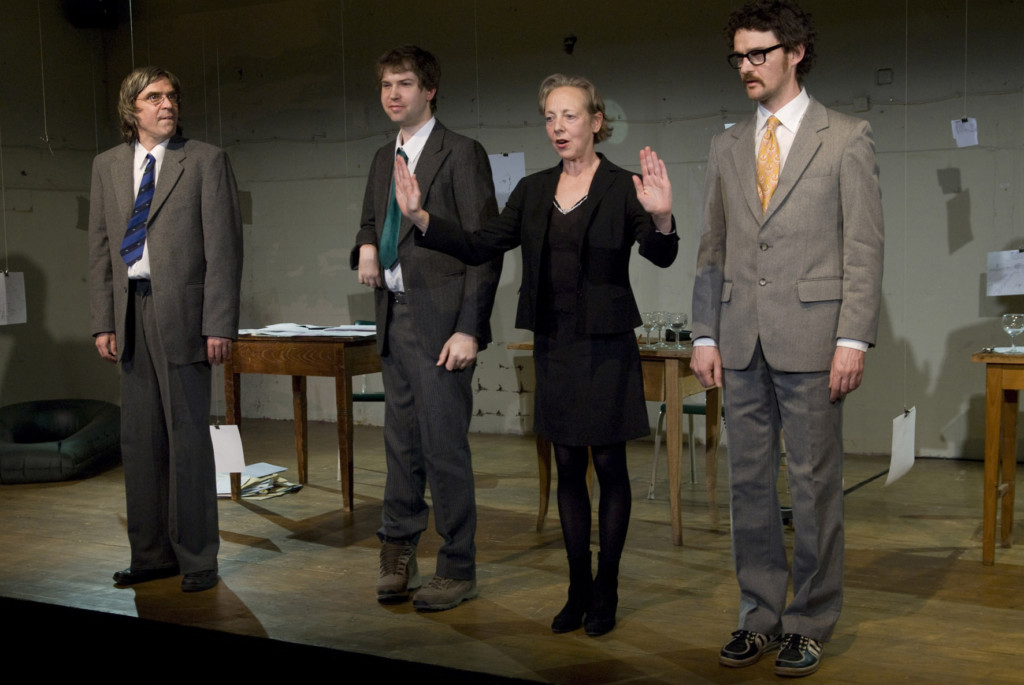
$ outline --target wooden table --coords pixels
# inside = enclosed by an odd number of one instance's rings
[[[682,440],[682,405],[685,397],[705,392],[690,370],[688,361],[692,355],[692,346],[685,343],[683,349],[640,350],[645,396],[645,400],[666,403],[666,444],[670,500],[670,511],[673,545],[682,545],[682,531],[680,497]],[[711,522],[718,521],[715,494],[717,479],[717,451],[719,439],[719,417],[721,413],[721,397],[719,387],[707,388],[706,439],[705,453],[706,465],[706,488]],[[548,509],[551,477],[551,443],[538,435],[537,448],[540,489],[540,500],[536,530],[542,530]],[[509,343],[509,349],[533,350],[533,343]]]
[[[298,464],[299,482],[305,484],[308,479],[308,446],[306,376],[326,376],[335,378],[340,469],[344,511],[352,511],[353,501],[352,377],[381,371],[380,360],[376,350],[376,336],[328,337],[310,336],[283,338],[243,335],[232,345],[232,358],[225,365],[226,424],[241,424],[241,373],[292,375],[295,440]],[[232,497],[237,500],[240,475],[232,473]]]
[[[984,473],[982,561],[984,565],[993,565],[998,500],[1002,498],[1000,539],[1003,547],[1011,547],[1014,508],[1016,457],[1016,427],[1018,412],[1018,392],[1024,388],[1024,354],[1014,355],[985,351],[972,355],[972,362],[986,363],[986,424]]]

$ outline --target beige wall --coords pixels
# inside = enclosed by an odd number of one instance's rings
[[[284,321],[333,323],[371,317],[370,293],[358,285],[347,264],[371,156],[393,133],[373,86],[373,59],[393,44],[415,41],[438,54],[444,69],[438,113],[447,126],[480,140],[489,152],[525,151],[528,172],[555,164],[535,106],[536,86],[550,72],[582,73],[594,79],[620,119],[614,138],[599,148],[614,161],[635,169],[637,149],[650,143],[669,163],[682,248],[678,263],[664,272],[636,259],[630,272],[641,309],[689,310],[703,179],[710,137],[752,109],[727,64],[721,30],[730,3],[711,0],[668,2],[567,2],[460,0],[441,2],[310,0],[134,0],[135,64],[158,63],[176,72],[184,82],[183,122],[186,134],[227,148],[247,204],[242,326]],[[846,440],[849,451],[888,452],[892,419],[905,405],[918,407],[917,445],[920,455],[979,456],[983,437],[983,371],[969,363],[969,353],[985,345],[1006,344],[997,317],[1005,311],[1024,311],[1024,297],[985,298],[985,253],[1024,244],[1024,5],[1012,0],[973,0],[965,34],[963,0],[910,0],[908,22],[901,2],[806,0],[819,22],[820,60],[806,82],[809,92],[827,105],[868,119],[875,130],[888,234],[880,344],[869,353],[865,385],[847,401]],[[116,371],[97,359],[89,336],[85,225],[91,156],[118,142],[112,114],[117,86],[132,66],[127,16],[115,30],[73,28],[53,0],[42,2],[42,60],[36,2],[5,3],[0,12],[0,120],[6,200],[6,237],[11,269],[26,272],[30,323],[0,328],[0,403],[69,395],[117,400]],[[493,318],[496,344],[480,355],[474,431],[528,431],[530,394],[519,391],[530,362],[507,352],[503,344],[530,338],[512,326],[520,271],[516,254],[507,258]],[[244,378],[245,415],[287,418],[291,412],[289,387],[283,378]],[[968,114],[979,119],[981,147],[956,149],[948,121],[964,113],[965,64]],[[333,419],[333,385],[313,379],[310,383],[310,417]],[[380,406],[357,407],[358,420],[380,423]],[[875,85],[876,69],[892,68],[892,85]],[[577,35],[575,54],[563,53],[562,38]],[[855,111],[855,98],[868,98],[867,111]]]

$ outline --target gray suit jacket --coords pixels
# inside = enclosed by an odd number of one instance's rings
[[[491,339],[489,320],[502,265],[501,257],[480,266],[469,267],[456,258],[416,246],[411,222],[403,216],[398,240],[398,252],[407,299],[417,327],[435,357],[455,331],[476,336],[481,351]],[[468,231],[476,231],[483,222],[497,214],[491,171],[486,152],[478,142],[450,131],[437,120],[417,163],[415,172],[422,193],[424,209],[433,216],[450,218]],[[359,248],[363,244],[379,245],[390,196],[395,150],[393,141],[380,148],[374,158],[369,172],[360,227],[351,256],[351,267],[357,269]],[[375,296],[378,353],[385,354],[387,312],[390,305],[386,289],[377,289]]]
[[[705,190],[701,235],[693,300],[693,337],[710,336],[717,341],[725,368],[743,370],[749,363],[759,337],[767,363],[779,371],[806,372],[829,370],[838,337],[875,343],[880,302],[884,236],[877,168],[870,128],[866,122],[828,109],[812,99],[789,153],[767,212],[762,214],[756,188],[756,150],[752,118],[715,136],[711,145]]]
[[[162,345],[168,361],[183,365],[207,360],[205,337],[237,338],[242,260],[242,228],[235,181],[226,153],[215,147],[202,142],[176,137],[170,141],[158,177],[147,228],[153,298]],[[89,234],[90,256],[91,325],[93,334],[115,331],[119,355],[124,353],[128,287],[127,267],[118,252],[134,205],[133,171],[134,145],[122,144],[97,156],[93,163]]]

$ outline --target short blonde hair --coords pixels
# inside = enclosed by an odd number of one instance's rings
[[[580,89],[584,95],[584,104],[586,109],[591,116],[601,113],[602,118],[602,125],[594,135],[594,144],[599,143],[609,138],[612,132],[612,127],[605,112],[605,104],[596,87],[589,79],[581,76],[567,76],[560,73],[549,75],[541,84],[538,95],[538,104],[540,113],[543,117],[545,111],[546,101],[553,90],[562,87],[572,87]]]

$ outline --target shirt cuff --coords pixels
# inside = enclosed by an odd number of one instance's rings
[[[859,350],[865,352],[869,349],[869,344],[865,342],[853,339],[845,338],[837,338],[837,347],[847,347]]]
[[[717,347],[717,342],[712,338],[707,336],[703,336],[695,339],[692,343],[694,347],[703,346]]]

